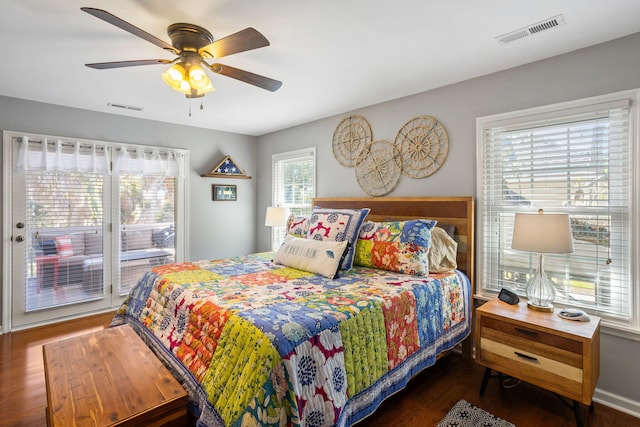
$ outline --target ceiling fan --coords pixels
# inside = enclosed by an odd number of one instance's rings
[[[250,27],[220,39],[214,41],[212,34],[205,28],[193,24],[177,23],[169,25],[167,32],[171,40],[171,45],[156,37],[102,9],[82,7],[81,10],[124,30],[176,55],[174,60],[163,59],[135,60],[84,64],[88,67],[95,69],[106,69],[158,64],[174,64],[162,74],[163,80],[173,89],[185,94],[186,98],[200,98],[206,93],[214,90],[209,79],[204,71],[203,66],[214,72],[273,92],[281,88],[282,82],[240,69],[218,63],[208,64],[207,59],[217,59],[237,53],[268,46],[269,42],[260,32]]]

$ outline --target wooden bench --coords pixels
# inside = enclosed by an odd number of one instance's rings
[[[123,325],[93,333],[45,344],[43,348],[47,402],[47,422],[50,427],[59,426],[162,426],[177,420],[187,419],[186,413],[187,393],[129,325]]]

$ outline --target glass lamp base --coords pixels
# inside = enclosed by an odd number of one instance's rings
[[[526,287],[526,294],[528,301],[527,307],[535,311],[549,312],[553,312],[553,306],[552,304],[555,298],[555,288],[553,282],[550,281],[545,272],[543,266],[544,255],[540,252],[538,262],[538,269]]]

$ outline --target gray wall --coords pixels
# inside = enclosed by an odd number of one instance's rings
[[[432,176],[417,180],[404,177],[388,196],[476,195],[476,145],[475,122],[478,117],[577,99],[640,87],[640,33],[634,35],[571,53],[412,96],[350,112],[259,137],[257,148],[258,169],[257,206],[258,212],[263,212],[270,203],[271,192],[270,183],[272,154],[314,146],[317,150],[317,196],[367,196],[357,184],[353,169],[341,166],[333,157],[331,143],[334,130],[341,119],[350,114],[360,114],[371,123],[374,139],[387,139],[393,141],[399,128],[408,120],[419,115],[431,115],[441,121],[448,131],[450,145],[447,160],[440,170]],[[640,353],[640,343],[631,339],[618,337],[606,332],[602,336],[601,374],[596,397],[640,416],[640,366],[636,361]],[[258,226],[258,250],[266,250],[269,246],[269,231]]]
[[[189,258],[194,259],[217,258],[254,252],[256,245],[255,229],[256,171],[255,151],[256,137],[182,126],[109,114],[100,113],[0,96],[0,129],[21,132],[26,132],[65,137],[182,148],[190,150],[190,164],[187,170],[189,186],[188,204]],[[226,155],[230,155],[251,179],[225,179],[203,178],[199,175],[210,172]],[[213,183],[237,185],[238,198],[237,202],[212,202],[211,187]],[[0,245],[0,263],[3,249]],[[8,214],[3,207],[3,216]],[[6,241],[7,235],[1,240]]]

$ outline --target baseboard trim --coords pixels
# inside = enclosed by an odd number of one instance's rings
[[[618,395],[596,388],[593,398],[594,401],[601,404],[636,417],[640,419],[640,403]]]

